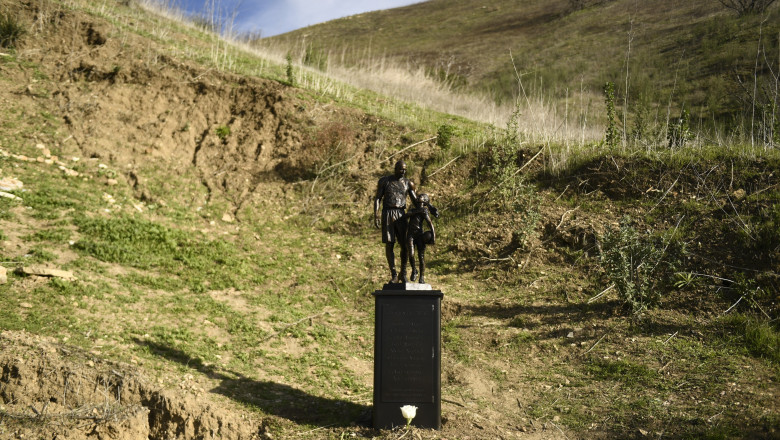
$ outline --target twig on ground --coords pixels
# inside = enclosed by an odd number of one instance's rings
[[[430,178],[431,177],[448,166],[462,156],[459,155],[457,156],[448,162],[443,166],[436,170],[432,173],[427,176],[427,178]]]
[[[649,212],[651,212],[657,207],[658,207],[678,181],[680,177],[679,174],[676,180],[673,182],[671,186],[669,187],[656,204]]]
[[[561,218],[551,235],[558,231],[565,221],[568,214],[572,213],[577,210],[578,210],[579,206],[575,207],[575,208],[565,211],[561,217]],[[546,243],[552,240],[552,237],[544,241]]]
[[[590,298],[587,302],[587,304],[590,304],[598,299],[610,291],[615,287],[615,284],[611,284],[611,285],[602,291],[598,294]]]
[[[673,334],[663,342],[663,345],[665,345],[673,338],[678,334],[678,331],[675,331],[674,334]]]
[[[482,257],[482,260],[490,262],[513,261],[512,262],[516,263],[516,261],[510,256],[511,257],[501,258],[492,258]]]
[[[430,138],[414,143],[392,154],[382,161],[383,162],[390,160],[390,159],[399,154],[417,145],[433,140],[437,138],[437,136],[435,136]]]
[[[708,423],[712,423],[713,419],[714,419],[719,416],[724,412],[724,410],[720,410],[722,411],[718,413],[713,415],[714,416],[709,417],[707,421]]]
[[[557,428],[566,439],[569,440],[568,436],[565,433],[560,427],[553,422],[551,421],[547,422],[551,424],[556,428]]]
[[[442,398],[441,400],[444,402],[450,403],[458,406],[466,408],[465,407],[465,405],[458,402],[457,402],[447,399]]]
[[[724,310],[723,315],[727,314],[728,313],[735,307],[739,304],[744,297],[745,296],[741,296],[734,304],[725,311]]]
[[[609,331],[608,331],[595,343],[584,353],[583,352],[583,356],[589,353],[609,334]]]
[[[555,202],[557,202],[565,193],[568,189],[569,189],[570,185],[567,185],[565,189],[562,191],[560,195],[558,195],[554,201]]]
[[[206,74],[212,70],[212,68],[210,68],[208,69],[199,75],[195,77],[188,80],[189,81],[184,81],[185,83],[189,82],[190,83],[194,83]]]
[[[335,425],[337,423],[334,423],[318,427],[310,430],[308,431],[298,433],[299,437],[301,435],[305,435],[316,431],[328,428]]]
[[[273,333],[262,339],[261,338],[261,342],[264,342],[282,333],[286,330],[299,324],[305,321],[310,320],[316,317],[323,315],[330,314],[330,311],[322,311],[322,312],[306,317],[292,323],[286,325],[277,331]]]
[[[773,320],[753,298],[749,298],[754,305],[771,321]],[[759,289],[760,291],[760,288]]]

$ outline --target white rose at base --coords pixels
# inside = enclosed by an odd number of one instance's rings
[[[409,425],[414,417],[416,416],[416,412],[417,408],[418,407],[410,405],[407,405],[400,407],[402,415],[407,421],[407,425]]]

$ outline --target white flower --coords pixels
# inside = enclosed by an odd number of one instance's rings
[[[407,426],[411,424],[412,420],[416,415],[417,406],[407,405],[404,406],[400,407],[401,413],[402,411],[402,415],[407,421]]]

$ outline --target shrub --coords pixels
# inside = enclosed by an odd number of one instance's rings
[[[689,114],[687,110],[682,110],[680,117],[670,122],[667,136],[669,144],[669,148],[678,148],[683,147],[688,140],[692,139],[693,135],[690,129],[689,122]]]
[[[649,233],[641,234],[632,226],[629,218],[624,218],[617,230],[609,229],[602,239],[600,261],[610,282],[615,286],[621,299],[625,305],[629,306],[634,314],[639,314],[657,304],[662,296],[662,292],[673,282],[672,277],[677,267],[680,255],[684,253],[684,245],[672,239],[668,239]]]
[[[25,32],[24,28],[17,18],[11,16],[11,15],[7,13],[0,16],[0,47],[7,48],[14,48],[17,42]]]
[[[443,150],[447,150],[451,148],[451,142],[452,138],[455,133],[455,127],[448,124],[444,124],[439,126],[437,132],[437,138],[436,142],[437,146]]]
[[[292,63],[292,55],[288,52],[286,56],[286,71],[287,81],[290,86],[294,86],[295,84],[294,71]]]
[[[328,66],[328,54],[321,49],[308,46],[305,51],[303,60],[303,64],[317,69],[321,71],[326,71]]]

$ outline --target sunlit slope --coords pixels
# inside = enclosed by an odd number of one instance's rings
[[[754,76],[772,79],[770,68],[778,71],[778,32],[780,28],[780,8],[773,4],[764,15],[739,16],[716,1],[622,0],[610,1],[532,0],[519,2],[511,0],[433,0],[405,7],[368,13],[335,20],[264,40],[264,44],[284,46],[302,51],[304,47],[328,52],[330,63],[359,64],[384,59],[428,67],[433,75],[450,80],[455,85],[485,92],[501,101],[537,91],[549,97],[564,97],[573,91],[588,90],[599,93],[605,81],[615,81],[619,98],[628,90],[628,100],[670,104],[675,108],[685,107],[702,116],[733,117],[745,109],[746,91],[739,81]],[[518,86],[517,73],[522,77],[522,87]]]

